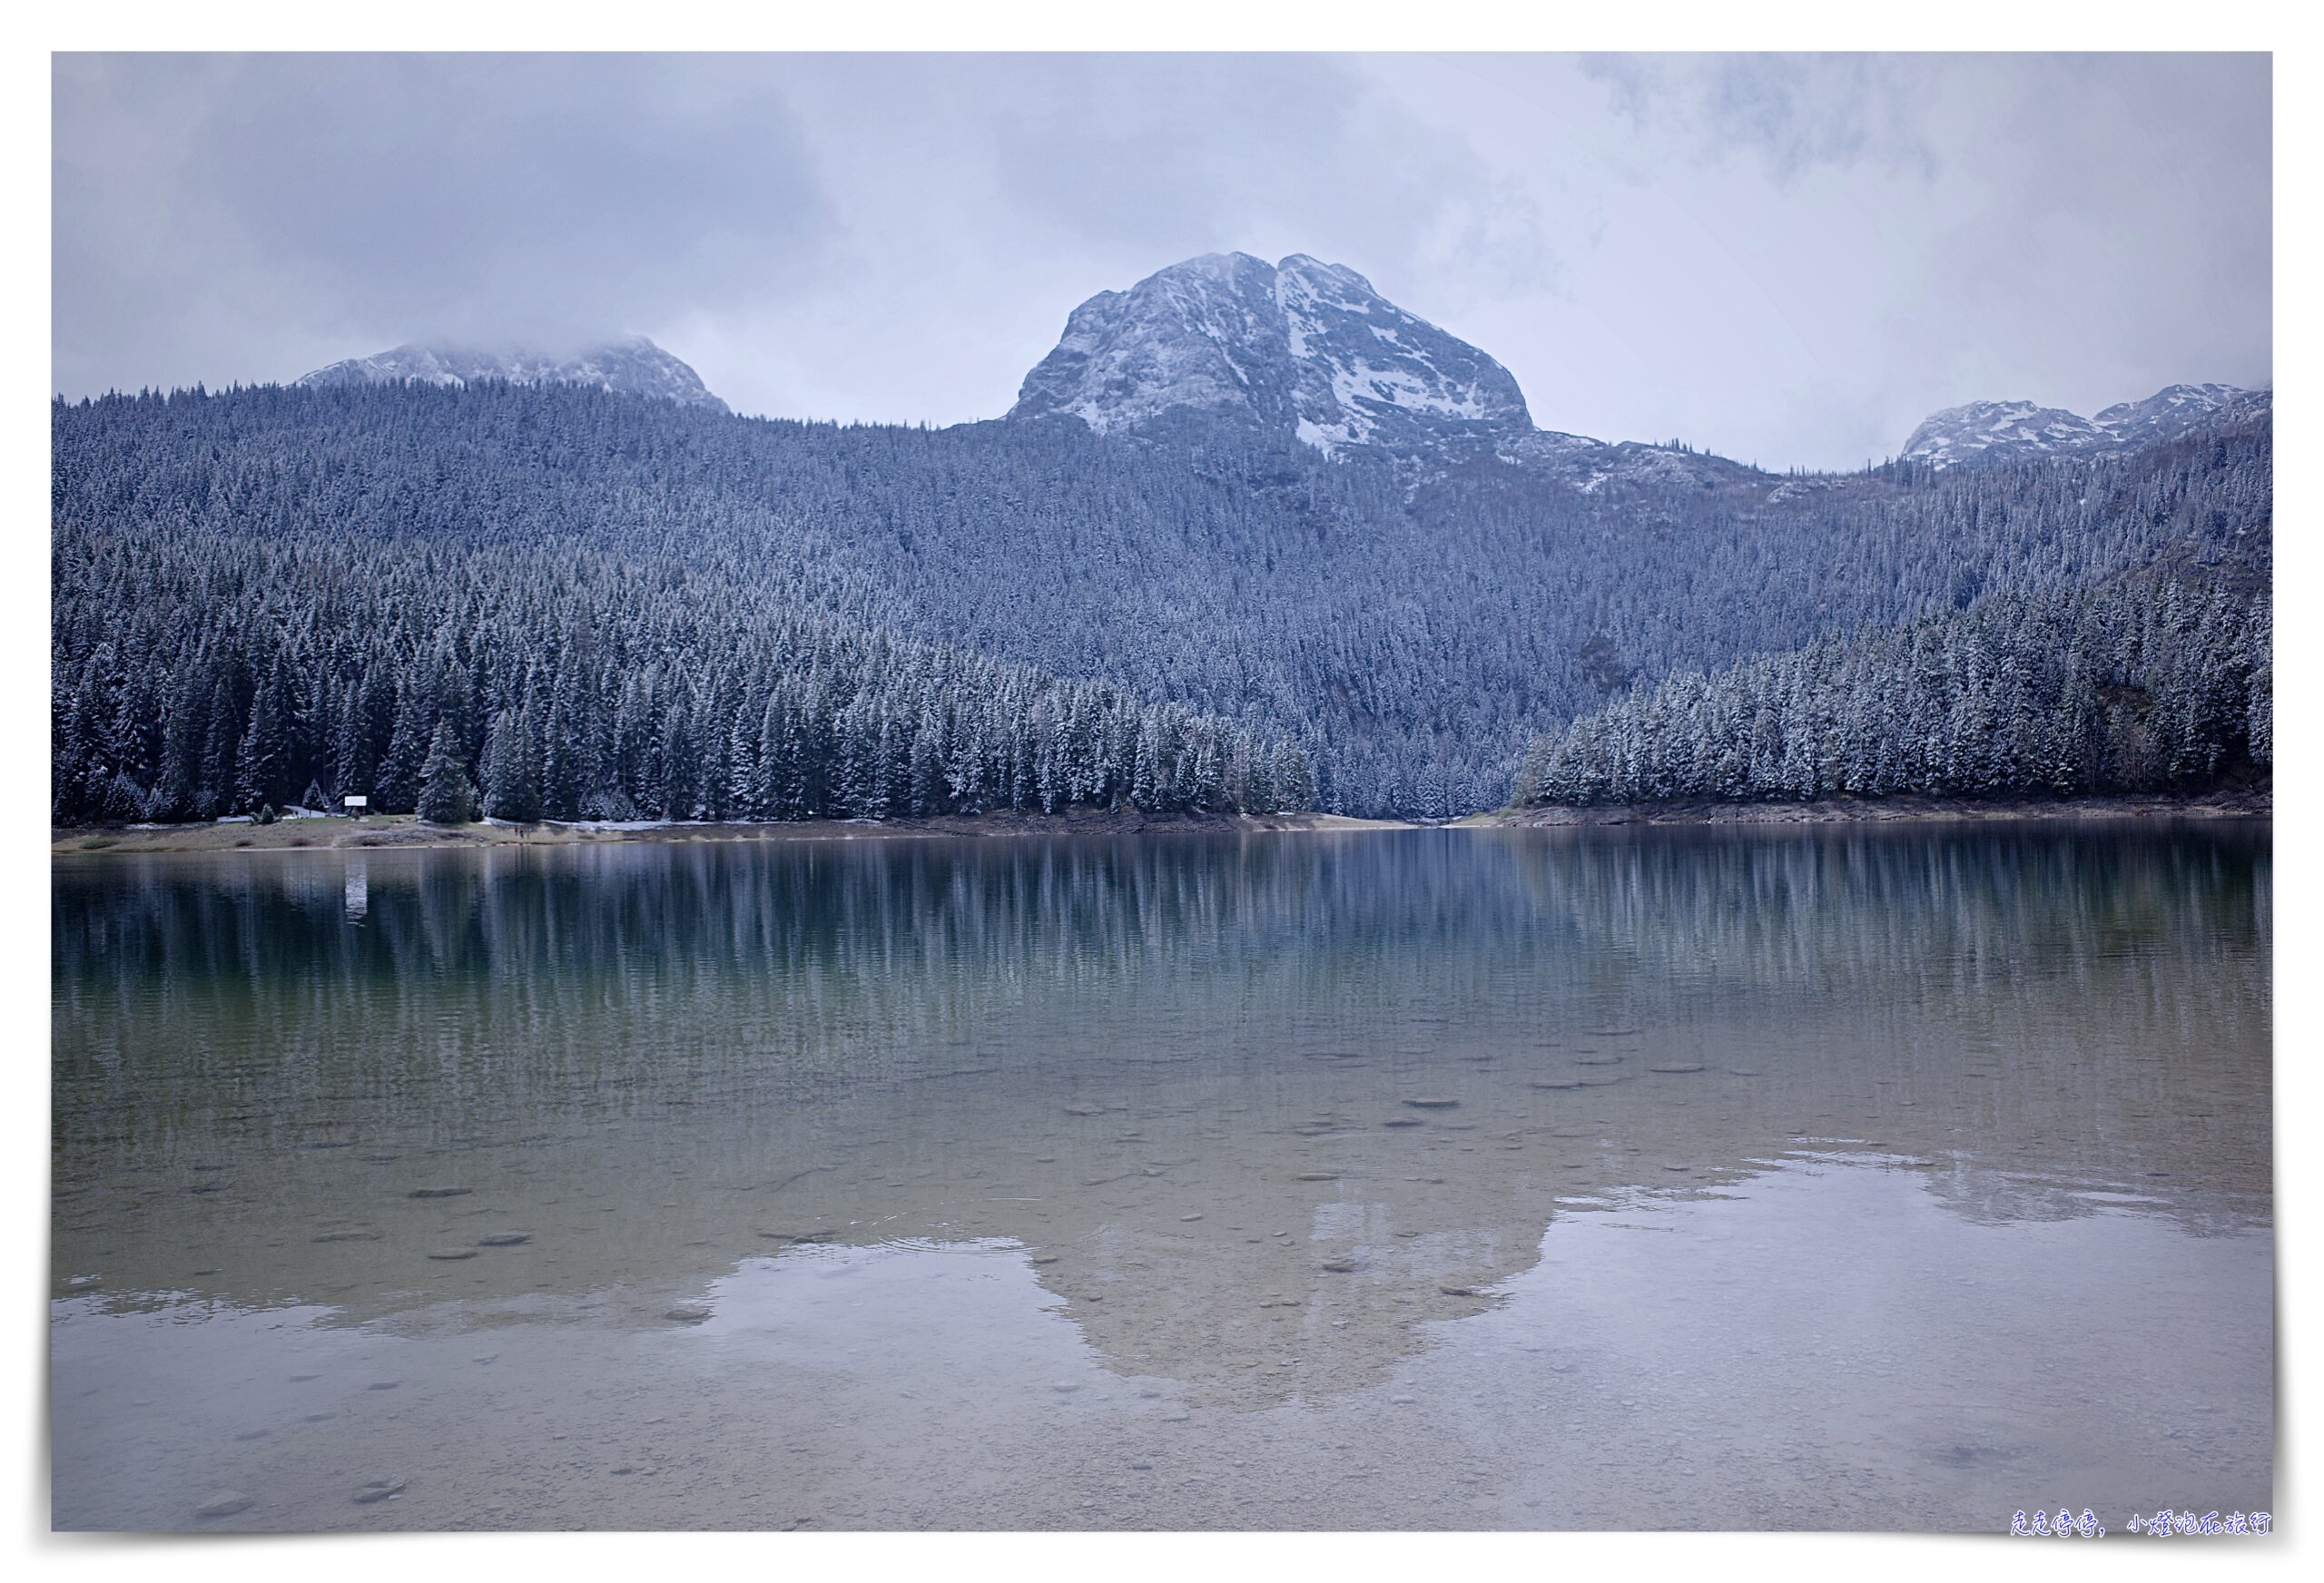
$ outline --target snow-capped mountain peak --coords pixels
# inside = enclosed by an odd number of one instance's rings
[[[1903,455],[1943,468],[1994,456],[2087,449],[2109,445],[2109,436],[2091,420],[2063,409],[2041,407],[2029,401],[1994,401],[1986,399],[1941,410],[1923,421],[1907,440]]]
[[[295,382],[301,386],[323,387],[374,383],[421,383],[458,387],[478,380],[497,379],[523,384],[576,384],[726,411],[726,405],[705,388],[694,369],[646,338],[631,335],[566,353],[519,345],[480,347],[445,342],[413,342],[367,357],[347,359],[310,372]]]
[[[1449,438],[1482,438],[1532,428],[1521,393],[1506,369],[1484,353],[1387,301],[1356,270],[1295,253],[1273,265],[1246,253],[1190,259],[1157,272],[1124,291],[1101,291],[1073,310],[1059,346],[1028,375],[1010,418],[1071,415],[1098,432],[1137,428],[1179,411],[1243,420],[1287,434],[1330,454],[1358,445],[1406,452]]]
[[[2098,412],[2095,422],[2125,444],[2143,444],[2175,437],[2191,428],[2250,408],[2255,400],[2269,401],[2272,392],[2249,390],[2219,383],[2174,384],[2141,401],[2121,403]]]
[[[1977,401],[1932,413],[1908,438],[1901,456],[1940,468],[2061,454],[2126,450],[2173,438],[2210,423],[2240,421],[2270,409],[2272,393],[2218,384],[2177,384],[2142,400],[2106,407],[2094,419],[2026,401]]]

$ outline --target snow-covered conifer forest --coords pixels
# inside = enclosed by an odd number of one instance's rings
[[[380,810],[529,819],[785,819],[1134,805],[1147,811],[1291,809],[1437,819],[1512,801],[2187,790],[2265,780],[2270,766],[2271,415],[2268,393],[2179,386],[2078,428],[1965,408],[1931,419],[1907,457],[1845,475],[1773,475],[1679,446],[1610,445],[1535,429],[1507,371],[1328,264],[1198,259],[1083,306],[1008,418],[939,430],[734,417],[650,341],[585,368],[612,388],[495,378],[487,362],[440,385],[408,374],[450,364],[420,348],[345,363],[305,385],[113,397],[53,407],[54,817],[61,822],[194,819],[358,793]],[[651,370],[640,395],[606,372]]]

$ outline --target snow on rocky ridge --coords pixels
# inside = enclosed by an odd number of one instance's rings
[[[1255,422],[1333,454],[1361,446],[1403,451],[1454,438],[1486,441],[1533,431],[1523,397],[1512,375],[1491,357],[1385,300],[1354,270],[1295,253],[1273,265],[1246,253],[1196,258],[1164,269],[1124,291],[1102,291],[1073,310],[1059,346],[1027,376],[1010,418],[1070,415],[1099,432],[1138,428],[1177,410]]]
[[[1761,476],[1738,463],[1675,447],[1602,441],[1535,428],[1516,379],[1491,356],[1387,300],[1356,270],[1295,253],[1273,265],[1246,253],[1211,254],[1167,267],[1124,291],[1102,291],[1073,310],[1059,345],[1026,377],[1009,419],[1073,417],[1099,433],[1141,431],[1192,418],[1246,424],[1307,445],[1332,457],[1379,454],[1420,475],[1493,458],[1558,477],[1586,491],[1632,484],[1707,487]]]
[[[481,348],[443,343],[409,343],[372,356],[343,360],[309,373],[295,382],[302,386],[324,387],[371,383],[422,383],[459,387],[475,380],[497,379],[524,384],[576,384],[726,411],[725,403],[707,390],[694,369],[645,338],[634,335],[565,355],[521,346]]]
[[[2220,384],[2177,384],[2141,401],[2122,403],[2102,410],[2094,419],[2024,401],[1979,401],[1939,411],[1924,421],[1907,440],[1902,456],[1939,468],[2078,452],[2126,450],[2167,440],[2215,422],[2237,422],[2271,410],[2271,389],[2250,390]]]
[[[1026,376],[1009,419],[1073,417],[1098,433],[1136,432],[1193,417],[1249,425],[1313,447],[1328,457],[1381,454],[1423,477],[1492,457],[1591,491],[1623,486],[1710,487],[1769,481],[1757,468],[1680,447],[1599,440],[1536,428],[1514,377],[1486,353],[1388,301],[1356,270],[1295,253],[1275,264],[1238,252],[1194,258],[1159,270],[1122,291],[1101,291],[1073,310],[1059,343]],[[2272,390],[2182,383],[2100,412],[2094,419],[2024,401],[1977,401],[1933,414],[1914,431],[1901,455],[1941,468],[2040,456],[2121,451],[2167,440],[2211,424],[2243,422],[2270,411]],[[626,337],[566,355],[513,344],[495,348],[419,341],[316,369],[297,382],[310,387],[387,382],[460,386],[478,379],[576,384],[727,411],[690,367],[644,337]]]

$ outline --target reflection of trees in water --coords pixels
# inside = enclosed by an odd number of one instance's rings
[[[2076,1216],[2120,1202],[2201,1233],[2268,1221],[2269,851],[2265,831],[1432,832],[1384,837],[739,844],[62,863],[54,880],[56,1244],[63,1269],[99,1268],[120,1296],[191,1287],[241,1302],[322,1299],[359,1317],[403,1310],[442,1290],[473,1297],[685,1284],[782,1246],[764,1232],[1019,1240],[1057,1258],[1040,1275],[1109,1360],[1187,1379],[1265,1379],[1287,1352],[1365,1377],[1419,1343],[1413,1322],[1482,1311],[1481,1290],[1533,1264],[1546,1223],[1578,1204],[1744,1190],[1771,1157],[1831,1150],[1911,1173],[1953,1214],[1989,1224]],[[424,1259],[468,1204],[533,1232],[559,1263]],[[448,1208],[408,1191],[448,1180],[476,1189]],[[1451,1092],[1459,1108],[1414,1110],[1405,1098]]]
[[[202,1114],[241,1114],[253,1128],[319,1109],[379,1108],[448,1133],[544,1108],[773,1105],[955,1069],[1000,1070],[974,1102],[1038,1103],[1108,1057],[1261,1064],[1337,1040],[1418,1055],[1442,1047],[1571,1048],[1608,1027],[1681,1030],[1718,1060],[1723,1037],[1798,1046],[1727,1109],[1799,1131],[1904,1091],[1930,1117],[2070,1149],[2247,1123],[2265,1096],[2269,836],[2243,826],[2175,832],[2019,828],[1746,833],[1687,831],[684,845],[197,860],[111,860],[59,867],[54,894],[58,1145],[151,1144]],[[361,917],[346,904],[349,866],[366,870]],[[2043,1057],[2041,1083],[2008,1080],[2032,1054]]]

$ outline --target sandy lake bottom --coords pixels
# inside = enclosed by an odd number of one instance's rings
[[[2015,1509],[2269,1509],[2273,1419],[2269,836],[2262,825],[2204,829],[1407,831],[1285,838],[1182,837],[60,859],[56,865],[50,1448],[57,1527],[137,1530],[558,1528],[1810,1529],[2004,1531]]]

